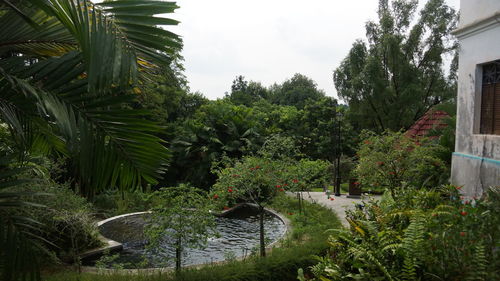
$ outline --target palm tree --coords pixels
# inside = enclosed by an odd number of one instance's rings
[[[143,118],[146,112],[128,109],[124,104],[132,102],[147,84],[153,81],[161,68],[168,68],[174,54],[181,49],[181,41],[178,36],[159,27],[163,25],[174,25],[179,22],[166,17],[154,15],[172,13],[177,7],[175,3],[155,0],[116,0],[95,4],[86,0],[0,0],[0,125],[8,127],[18,155],[16,161],[22,164],[27,157],[34,154],[52,155],[68,158],[67,168],[74,187],[83,195],[89,197],[106,188],[136,189],[147,183],[155,184],[165,169],[169,155],[160,138],[154,135],[162,129],[158,125]],[[37,278],[33,267],[26,267],[34,264],[27,254],[35,249],[37,238],[30,236],[30,229],[36,228],[36,223],[28,218],[9,217],[2,210],[26,206],[23,194],[2,192],[0,196],[0,277],[4,280],[15,280],[22,275],[14,272],[29,272],[33,280]],[[16,176],[19,170],[10,168],[12,162],[0,164],[0,189],[21,183]],[[13,264],[7,260],[14,257]]]
[[[177,21],[163,17],[152,17],[157,14],[172,13],[177,7],[175,3],[150,0],[118,0],[94,4],[85,0],[38,0],[10,2],[3,0],[0,5],[0,120],[8,125],[22,152],[34,152],[53,153],[70,158],[68,169],[81,193],[87,197],[107,187],[137,188],[146,183],[154,183],[164,170],[168,154],[160,139],[154,135],[162,128],[142,118],[146,112],[124,108],[123,104],[131,101],[141,93],[141,89],[153,80],[161,68],[169,67],[172,55],[182,47],[178,36],[159,27],[159,25],[175,25]]]

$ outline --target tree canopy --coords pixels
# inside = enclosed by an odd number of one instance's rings
[[[449,33],[455,28],[457,17],[455,11],[444,3],[444,0],[429,0],[420,12],[418,18],[414,18],[417,11],[418,0],[405,1],[399,0],[379,0],[378,21],[369,21],[366,25],[367,41],[359,40],[355,41],[348,55],[334,72],[333,78],[339,96],[348,103],[353,121],[356,127],[382,131],[386,129],[397,130],[408,127],[434,105],[453,99],[455,95],[455,59],[450,70],[450,75],[446,76],[444,69],[446,55],[452,55],[456,49],[456,44]]]

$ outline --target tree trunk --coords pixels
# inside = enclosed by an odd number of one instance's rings
[[[180,236],[177,240],[176,251],[176,268],[175,266],[176,272],[179,272],[181,268],[181,256],[182,250],[181,240]]]
[[[264,208],[261,206],[259,206],[260,216],[259,220],[260,222],[260,253],[261,257],[265,257],[266,256],[265,249],[265,245],[264,226]]]
[[[301,192],[297,192],[297,196],[299,205],[299,214],[302,214],[302,196]]]

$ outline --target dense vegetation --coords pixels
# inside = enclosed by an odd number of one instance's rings
[[[460,196],[458,187],[449,185],[439,188],[427,189],[403,188],[396,191],[393,195],[386,193],[380,201],[365,202],[363,206],[348,213],[350,230],[334,230],[329,238],[330,252],[316,265],[311,269],[315,277],[307,280],[486,280],[498,280],[500,264],[498,245],[500,241],[499,232],[500,228],[498,212],[500,208],[500,188],[491,188],[483,198],[467,199]]]
[[[95,3],[85,0],[0,1],[0,215],[0,280],[40,280],[42,271],[46,280],[287,280],[366,280],[491,280],[498,276],[498,189],[492,188],[487,197],[473,200],[459,197],[458,188],[447,185],[454,142],[454,95],[456,87],[456,56],[447,76],[443,70],[445,56],[455,54],[457,44],[449,36],[456,23],[456,13],[441,0],[429,0],[416,19],[417,0],[379,0],[378,22],[367,22],[367,41],[358,40],[333,75],[336,88],[345,105],[321,91],[312,79],[298,73],[279,83],[267,86],[238,74],[223,99],[209,100],[200,93],[192,93],[183,74],[182,39],[164,28],[179,22],[166,17],[178,8],[175,3],[149,0],[117,0]],[[94,222],[99,219],[119,214],[154,209],[156,224],[148,229],[151,245],[168,230],[177,229],[178,274],[142,276],[97,275],[60,271],[59,264],[70,263],[80,268],[79,254],[100,244]],[[185,243],[202,247],[206,238],[205,229],[213,226],[209,211],[225,209],[241,202],[257,204],[260,208],[271,207],[292,219],[293,232],[280,246],[266,255],[262,233],[261,255],[201,269],[180,270],[181,248]],[[330,188],[338,167],[344,182],[351,178],[365,191],[385,192],[382,200],[364,203],[349,213],[350,229],[340,229],[337,217],[323,207],[287,197],[284,193]],[[448,128],[432,130],[432,138],[411,139],[402,132],[430,109],[439,109],[451,114]],[[190,216],[194,221],[178,224],[179,216]],[[341,156],[340,167],[332,160]]]

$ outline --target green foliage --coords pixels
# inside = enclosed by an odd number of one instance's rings
[[[22,279],[27,280],[40,280],[39,271],[40,264],[39,255],[43,255],[45,251],[43,238],[37,235],[42,229],[42,225],[38,222],[29,217],[20,215],[24,208],[37,208],[44,207],[26,200],[27,196],[35,197],[38,194],[20,192],[11,189],[26,184],[34,182],[22,176],[28,169],[14,164],[12,155],[7,154],[0,157],[0,279],[7,281],[14,281]]]
[[[273,160],[292,160],[297,158],[300,154],[293,138],[280,135],[276,134],[271,136],[267,138],[260,150],[258,151],[258,155],[266,159]]]
[[[58,257],[66,261],[75,259],[78,254],[101,245],[93,216],[93,208],[85,199],[77,195],[67,186],[54,183],[47,180],[32,185],[16,188],[10,191],[20,192],[24,194],[40,194],[35,197],[27,196],[26,201],[35,201],[44,207],[27,207],[17,211],[12,215],[28,217],[38,222],[43,226],[37,234],[45,240],[50,242],[48,248],[56,253]]]
[[[323,160],[314,160],[302,159],[298,161],[290,163],[286,168],[283,177],[283,185],[288,183],[291,187],[287,190],[296,191],[307,191],[313,188],[320,188],[325,189],[333,182],[333,167],[330,162]]]
[[[446,77],[443,70],[444,56],[456,52],[457,45],[452,37],[451,32],[456,26],[457,19],[456,12],[441,0],[429,0],[420,12],[420,16],[415,18],[419,1],[379,0],[378,21],[369,21],[366,25],[367,42],[358,39],[353,45],[349,53],[334,73],[335,86],[340,97],[348,103],[354,127],[381,132],[388,129],[395,131],[408,128],[434,105],[451,100],[456,94],[456,64],[452,64],[450,76]]]
[[[317,84],[313,80],[309,78],[304,75],[297,73],[291,78],[287,80],[280,85],[278,85],[272,89],[271,99],[273,103],[281,105],[285,105],[294,106],[299,109],[303,109],[305,106],[307,101],[315,101],[325,97],[325,93],[322,91],[317,89]]]
[[[161,28],[156,25],[176,25],[177,21],[153,15],[173,12],[178,7],[172,2],[143,1],[139,10],[134,2],[126,1],[107,1],[97,4],[87,1],[38,0],[34,1],[17,1],[14,6],[1,2],[0,6],[5,12],[0,19],[0,24],[3,28],[0,37],[0,93],[0,119],[9,126],[14,139],[18,139],[20,153],[41,152],[67,156],[67,180],[71,180],[74,188],[78,188],[81,194],[89,197],[106,188],[117,187],[124,189],[139,189],[143,183],[156,183],[162,172],[169,153],[155,134],[161,130],[155,123],[142,119],[146,112],[123,108],[126,103],[130,104],[148,81],[155,78],[161,68],[167,68],[172,59],[172,53],[181,47],[178,36]]]
[[[169,68],[175,52],[181,48],[180,38],[158,25],[176,25],[177,21],[158,15],[172,13],[177,7],[173,2],[142,1],[139,5],[133,1],[106,1],[96,4],[86,0],[69,1],[63,0],[1,1],[0,6],[0,127],[1,149],[0,178],[0,271],[2,280],[39,279],[38,268],[41,257],[47,256],[46,247],[57,248],[57,253],[69,249],[73,258],[80,250],[96,244],[88,210],[83,201],[63,187],[50,188],[55,184],[36,171],[40,166],[31,160],[44,156],[65,161],[60,180],[70,182],[72,189],[89,198],[101,191],[111,187],[130,190],[141,188],[147,184],[154,184],[163,172],[168,158],[168,151],[156,135],[162,129],[153,122],[142,119],[147,114],[143,111],[127,108],[150,80],[154,79],[161,68]],[[39,195],[39,190],[56,193],[57,199]],[[26,174],[20,174],[28,166],[36,167]],[[4,154],[17,154],[4,161]],[[46,203],[46,207],[28,202]]]
[[[367,280],[495,280],[499,272],[499,254],[497,248],[500,241],[499,230],[499,217],[497,211],[499,207],[499,188],[491,188],[483,199],[466,198],[459,196],[458,187],[452,186],[445,186],[432,190],[408,188],[400,193],[397,200],[388,193],[379,201],[364,202],[362,206],[348,213],[348,220],[351,226],[349,231],[334,230],[329,238],[331,248],[329,254],[320,260],[319,264],[312,268],[316,280],[326,280],[324,278],[331,280],[350,280],[349,278]]]
[[[180,270],[182,263],[182,254],[183,248],[188,247],[202,248],[206,245],[208,237],[215,233],[215,217],[211,212],[211,206],[206,194],[202,191],[186,185],[181,185],[177,187],[164,188],[154,192],[149,196],[152,203],[152,212],[145,229],[145,233],[149,242],[147,246],[148,251],[162,251],[160,245],[167,241],[173,244],[176,249],[176,270]]]
[[[188,182],[196,186],[207,188],[214,182],[215,177],[211,172],[213,162],[219,161],[225,156],[232,158],[239,158],[250,152],[255,152],[262,143],[260,132],[262,127],[253,110],[243,106],[237,106],[224,101],[216,101],[200,107],[193,117],[183,122],[177,137],[172,143],[171,148],[174,153],[174,160],[167,176],[173,175],[181,182]]]
[[[387,189],[392,191],[405,185],[411,185],[419,187],[426,187],[435,186],[448,180],[449,169],[439,156],[440,151],[444,148],[427,139],[414,140],[407,137],[402,133],[385,132],[383,135],[377,135],[370,133],[366,136],[358,151],[359,161],[355,171],[363,188],[371,190],[380,191]]]
[[[226,206],[241,202],[253,203],[262,206],[271,201],[279,192],[285,191],[280,187],[279,176],[281,175],[282,163],[278,161],[271,161],[267,159],[255,157],[244,157],[241,161],[237,161],[233,166],[220,170],[218,176],[218,180],[211,190],[212,198],[220,202],[218,205]]]
[[[148,199],[148,193],[140,191],[133,191],[131,192],[115,190],[108,190],[96,196],[93,202],[94,208],[99,215],[105,217],[111,217],[127,213],[144,211],[150,209],[151,205]]]
[[[246,81],[242,75],[236,77],[231,87],[231,92],[228,96],[226,93],[226,98],[230,100],[233,104],[238,105],[253,106],[254,103],[260,100],[268,98],[269,94],[268,89],[265,88],[261,83],[252,81]]]

